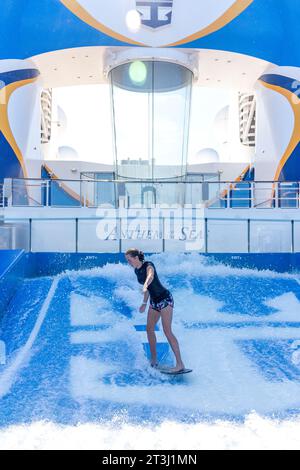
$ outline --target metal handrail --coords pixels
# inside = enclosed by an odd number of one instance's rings
[[[157,190],[166,185],[180,185],[184,188],[193,188],[193,184],[201,188],[203,193],[199,194],[182,192],[182,196],[176,195],[178,199],[174,200],[174,204],[185,205],[187,200],[195,201],[192,204],[201,204],[209,209],[250,208],[299,208],[300,204],[300,182],[296,181],[200,181],[162,179],[158,180],[142,179],[116,179],[112,180],[104,179],[62,179],[54,178],[50,179],[34,178],[12,178],[4,181],[10,188],[11,197],[6,199],[10,206],[23,207],[31,206],[30,201],[36,206],[68,207],[73,204],[55,203],[55,197],[52,197],[52,184],[56,184],[78,201],[77,207],[99,207],[96,192],[97,184],[106,184],[115,185],[114,206],[118,207],[118,199],[116,195],[116,185],[125,185],[126,197],[131,197],[128,185],[135,184],[152,186]],[[34,187],[45,192],[33,196]],[[8,203],[4,199],[2,187],[2,204]],[[142,207],[146,207],[141,199],[138,203]],[[129,207],[136,206],[130,200]],[[238,201],[245,205],[239,207]],[[23,203],[14,203],[23,199]],[[248,208],[244,203],[248,201]],[[76,188],[71,186],[76,183]],[[159,203],[164,204],[163,199]]]
[[[253,180],[249,181],[245,180],[240,181],[238,180],[227,180],[205,181],[189,180],[185,178],[181,180],[174,180],[171,178],[162,179],[154,178],[156,179],[147,178],[133,179],[135,178],[127,179],[126,177],[119,179],[81,179],[53,178],[49,179],[41,178],[26,178],[14,177],[9,179],[13,181],[17,180],[26,181],[40,181],[44,183],[44,184],[48,181],[59,182],[57,181],[66,182],[75,182],[79,183],[94,182],[120,183],[151,183],[190,184],[201,184],[205,183],[210,184],[250,184],[274,184],[279,183],[283,185],[286,184],[299,184],[300,186],[300,181],[294,180],[287,181],[275,180]]]

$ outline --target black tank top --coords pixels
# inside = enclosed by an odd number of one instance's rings
[[[144,284],[146,280],[147,276],[147,267],[151,265],[154,270],[154,277],[151,283],[148,287],[148,291],[150,295],[150,299],[155,302],[159,302],[167,298],[170,294],[168,290],[163,286],[159,280],[155,267],[153,263],[145,260],[140,268],[135,268],[135,273],[140,284]]]

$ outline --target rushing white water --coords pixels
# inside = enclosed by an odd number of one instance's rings
[[[12,426],[0,432],[0,450],[7,449],[37,449],[106,450],[180,450],[254,450],[300,450],[299,436],[300,419],[277,421],[263,418],[253,412],[245,418],[245,423],[239,424],[228,421],[220,421],[213,423],[184,424],[168,420],[157,426],[124,424],[120,425],[109,423],[101,425],[87,424],[72,426],[59,426],[53,423],[38,422],[24,426]]]
[[[150,368],[147,359],[146,315],[137,311],[142,297],[133,270],[128,265],[112,264],[80,272],[71,271],[56,277],[49,289],[49,279],[30,281],[25,290],[26,301],[21,290],[4,320],[3,334],[8,350],[7,364],[0,369],[0,396],[6,398],[5,407],[0,408],[0,448],[179,449],[240,449],[244,448],[273,449],[300,448],[299,434],[300,428],[300,292],[299,275],[233,268],[209,262],[199,255],[165,254],[152,256],[162,281],[171,289],[175,300],[173,327],[181,347],[184,363],[194,371],[186,377],[169,378]],[[160,325],[157,334],[160,361],[170,363],[173,359]],[[26,295],[31,285],[32,297]],[[43,294],[38,296],[37,285]]]

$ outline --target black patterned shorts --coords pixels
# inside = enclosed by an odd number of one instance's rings
[[[168,306],[174,307],[174,301],[173,297],[171,293],[169,293],[169,295],[164,299],[158,302],[153,302],[155,301],[151,300],[150,301],[151,308],[159,312]]]

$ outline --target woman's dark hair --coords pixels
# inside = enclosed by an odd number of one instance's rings
[[[125,254],[130,256],[133,257],[138,257],[141,262],[143,262],[145,258],[143,252],[135,248],[130,248],[132,249],[128,249]]]

